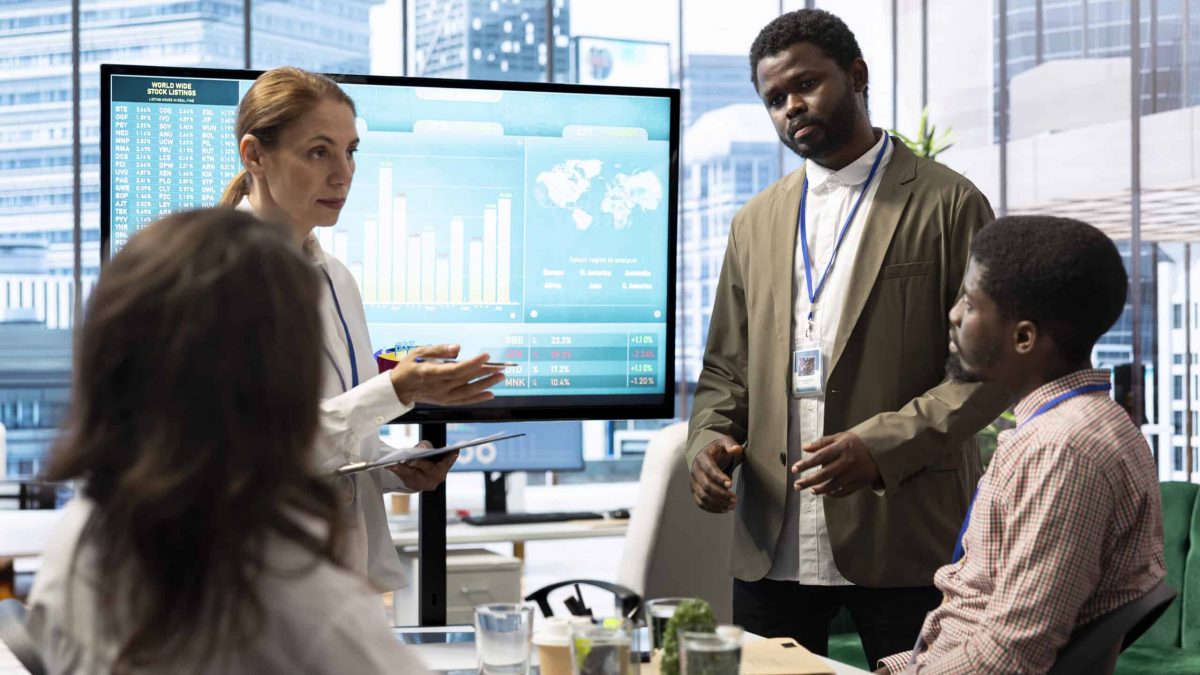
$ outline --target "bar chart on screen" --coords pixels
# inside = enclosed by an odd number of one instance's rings
[[[336,228],[321,231],[322,244],[347,265],[360,284],[368,315],[385,320],[461,318],[464,313],[516,320],[522,300],[523,200],[523,153],[521,140],[498,138],[466,139],[425,138],[413,133],[367,132],[363,136],[354,188]]]
[[[408,226],[408,194],[390,193],[380,195],[381,203],[391,204],[375,217],[363,219],[363,251],[359,270],[355,270],[361,281],[364,304],[394,304],[453,305],[472,304],[503,305],[512,304],[512,196],[502,192],[476,216],[449,216],[448,228],[411,231]],[[468,237],[468,218],[481,223],[481,231]]]

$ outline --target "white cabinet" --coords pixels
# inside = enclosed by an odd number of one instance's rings
[[[484,549],[452,549],[447,552],[447,621],[449,625],[473,623],[473,610],[476,605],[490,603],[513,603],[521,601],[521,587],[522,561],[514,557],[500,554]],[[417,552],[404,550],[400,556],[409,580],[409,586],[396,592],[394,597],[393,616],[395,625],[414,625],[418,623],[418,595]]]

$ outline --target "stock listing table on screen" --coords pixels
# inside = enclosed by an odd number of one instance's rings
[[[216,204],[225,185],[241,166],[237,145],[232,132],[239,95],[239,84],[234,81],[197,82],[128,77],[114,79],[111,109],[112,144],[110,161],[112,201],[112,250],[119,249],[133,232],[164,213],[181,209]]]
[[[636,97],[346,84],[344,88],[356,102],[359,143],[353,187],[336,225],[314,229],[323,251],[344,263],[358,282],[374,349],[454,342],[462,345],[463,356],[485,351],[495,359],[513,363],[497,395],[607,395],[663,392],[667,333],[669,116],[661,109],[669,100]],[[115,253],[135,230],[167,212],[215,203],[241,165],[233,130],[238,102],[253,82],[245,79],[165,78],[114,75],[111,85],[111,251]]]

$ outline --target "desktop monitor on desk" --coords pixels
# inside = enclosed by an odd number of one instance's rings
[[[470,423],[452,423],[447,425],[447,442],[452,444],[480,437],[501,430],[508,432],[523,432],[524,436],[464,449],[452,469],[457,472],[571,471],[581,471],[584,467],[581,423],[576,422],[529,422],[517,424],[497,425]]]
[[[337,225],[315,229],[324,250],[347,265],[361,289],[373,350],[458,341],[465,356],[484,351],[497,360],[514,363],[492,402],[457,408],[419,406],[400,421],[423,422],[661,418],[673,415],[676,231],[678,198],[679,90],[365,76],[336,76],[356,104],[360,142],[354,183]],[[238,104],[260,72],[106,64],[101,66],[101,258],[107,260],[142,226],[172,211],[214,205],[241,165],[234,130]]]
[[[503,513],[507,510],[506,474],[515,471],[580,471],[584,469],[582,424],[576,422],[531,422],[504,426],[504,431],[525,432],[525,436],[463,450],[451,471],[484,473],[484,511],[490,513]],[[447,425],[447,443],[454,443],[482,436],[490,432],[492,425],[469,423],[452,423]]]

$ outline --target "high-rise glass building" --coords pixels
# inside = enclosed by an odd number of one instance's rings
[[[694,385],[700,373],[712,310],[713,296],[723,264],[730,224],[736,211],[752,197],[780,178],[780,143],[768,116],[751,83],[748,56],[740,55],[694,53],[686,55],[682,93],[683,158],[681,196],[680,252],[676,366],[688,388]]]
[[[678,275],[676,367],[689,385],[694,384],[700,374],[715,290],[722,268],[729,230],[734,215],[745,202],[779,178],[778,138],[763,106],[758,103],[731,103],[700,115],[684,133],[684,157],[680,238],[680,267]]]
[[[413,75],[438,77],[514,81],[543,81],[547,65],[546,4],[543,0],[412,0],[415,49]],[[554,80],[561,82],[570,81],[569,5],[567,0],[553,0],[553,26]]]
[[[1054,61],[1084,59],[1124,59],[1127,64],[1130,56],[1130,0],[1008,0],[1006,9],[1008,34],[1006,63],[1009,77],[1013,78],[1039,65]],[[1197,105],[1200,101],[1200,70],[1194,64],[1200,43],[1200,5],[1191,0],[1152,1],[1142,3],[1139,19],[1141,26],[1141,113],[1145,115]],[[997,102],[999,94],[998,42],[993,92]],[[993,21],[999,21],[999,2],[993,8]]]

